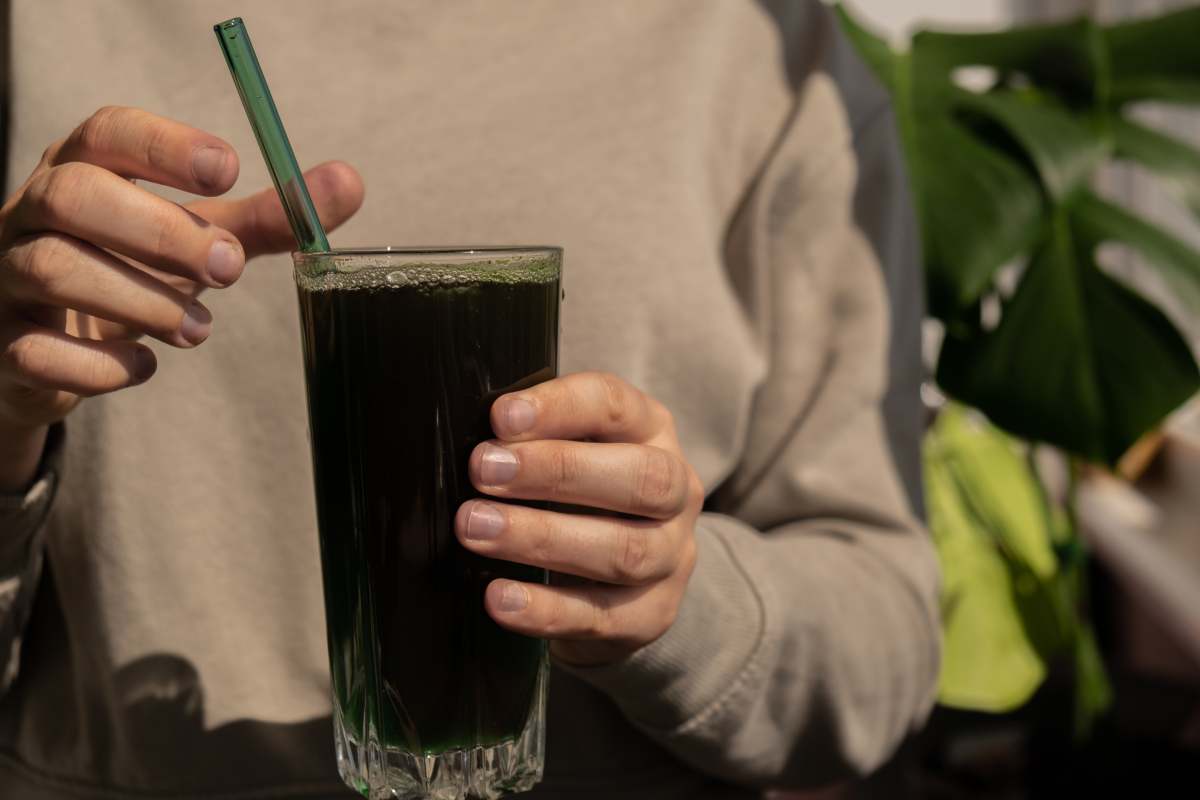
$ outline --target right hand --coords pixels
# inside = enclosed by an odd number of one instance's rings
[[[206,288],[224,288],[239,279],[247,259],[261,253],[291,249],[295,243],[273,188],[237,201],[201,200],[181,207],[133,184],[135,178],[210,197],[231,189],[238,175],[238,158],[231,145],[208,133],[132,108],[105,107],[97,111],[64,139],[50,145],[32,174],[0,208],[0,444],[0,490],[17,488],[33,477],[47,425],[61,419],[83,398],[140,384],[152,377],[157,365],[154,353],[137,339],[146,334],[177,348],[192,348],[207,339],[213,317],[196,297]],[[305,175],[320,216],[330,230],[346,220],[362,204],[362,178],[345,163],[327,162]]]

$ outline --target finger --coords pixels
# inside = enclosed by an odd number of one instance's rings
[[[13,324],[0,335],[0,378],[34,389],[64,391],[84,396],[92,396],[139,384],[149,379],[156,370],[157,363],[153,352],[143,345],[125,340],[98,341],[76,338],[62,332],[22,322]]]
[[[45,170],[29,184],[20,199],[16,212],[18,233],[60,232],[127,256],[152,267],[214,287],[228,286],[240,276],[245,260],[241,245],[233,235],[170,202],[126,181],[109,171],[91,164],[72,162]]]
[[[518,443],[485,442],[476,447],[469,458],[469,473],[473,484],[481,492],[499,497],[550,501],[588,506],[658,519],[672,518],[684,510],[690,489],[687,467],[680,458],[662,448],[646,445],[541,440]]]
[[[567,586],[534,584],[497,578],[485,590],[485,608],[490,616],[504,628],[524,635],[553,640],[604,641],[626,650],[633,650],[657,638],[673,622],[674,606],[666,601],[668,593],[658,586],[636,587],[612,586],[596,584]]]
[[[290,251],[296,249],[296,242],[275,189],[265,189],[251,196],[237,200],[201,200],[188,205],[189,210],[231,232],[241,241],[249,259],[265,253]],[[354,168],[344,162],[330,161],[314,167],[305,173],[305,179],[323,227],[328,231],[334,230],[352,216],[362,204],[364,191],[362,179]]]
[[[217,195],[229,190],[236,180],[239,169],[238,158],[232,146],[217,137],[187,125],[134,108],[108,106],[98,110],[76,128],[61,145],[51,160],[52,164],[84,162],[96,165],[128,178],[139,178],[201,195]]]
[[[98,248],[63,234],[43,234],[20,240],[8,250],[2,287],[5,295],[19,304],[44,305],[72,309],[121,325],[137,333],[146,333],[165,342],[181,347],[192,347],[206,340],[211,329],[211,314],[200,302]]]
[[[564,376],[500,398],[492,406],[490,419],[497,437],[510,441],[527,441],[535,439],[593,439],[598,441],[646,443],[651,441],[666,427],[669,415],[659,403],[617,376],[600,372],[583,372]]]
[[[670,531],[657,523],[600,516],[567,514],[518,506],[475,500],[463,504],[456,515],[455,532],[464,547],[487,557],[547,568],[554,571],[619,585],[643,585],[670,576],[678,566],[676,542]]]

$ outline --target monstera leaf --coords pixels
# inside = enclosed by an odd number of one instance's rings
[[[1188,308],[1200,313],[1200,254],[1147,221],[1094,195],[1090,184],[1097,168],[1115,158],[1136,162],[1164,178],[1185,204],[1200,215],[1200,151],[1127,118],[1127,102],[1145,99],[1200,103],[1200,8],[1105,28],[1086,20],[983,34],[917,33],[907,51],[897,51],[856,23],[839,5],[843,27],[869,65],[891,91],[907,157],[922,234],[930,313],[946,323],[947,334],[938,363],[938,381],[950,394],[984,411],[995,423],[1024,438],[1051,443],[1086,459],[1114,464],[1128,447],[1200,388],[1200,370],[1183,336],[1151,302],[1101,270],[1096,251],[1106,243],[1120,242],[1141,256]],[[986,91],[968,91],[955,80],[957,70],[987,66],[995,75]],[[1025,265],[1017,289],[1009,297],[997,291],[997,272],[1008,264]],[[982,325],[983,302],[1000,304],[999,325]]]
[[[1156,100],[1195,104],[1200,103],[1200,49],[1196,47],[1200,9],[1191,8],[1153,18],[1138,20],[1110,27],[1103,32],[1103,44],[1097,54],[1097,58],[1106,58],[1111,102],[1119,104],[1137,100]]]
[[[927,458],[924,465],[927,507],[943,573],[942,613],[943,623],[943,653],[939,684],[939,701],[948,706],[1000,713],[1023,705],[1046,677],[1046,664],[1024,628],[1008,563],[973,518],[946,464]]]
[[[1188,347],[1161,311],[1101,271],[1095,262],[1097,228],[1109,213],[1124,213],[1093,197],[1082,197],[1070,213],[1058,211],[1045,240],[1039,245],[1014,296],[1006,304],[998,327],[992,332],[948,333],[938,365],[937,381],[952,394],[985,409],[993,421],[1028,438],[1053,442],[1090,460],[1115,462],[1134,440],[1194,393],[1198,375]],[[1130,230],[1122,232],[1134,247],[1143,243]]]
[[[1019,443],[965,408],[952,404],[943,409],[925,439],[924,472],[929,523],[942,567],[944,650],[938,697],[947,706],[997,712],[1008,711],[1025,703],[1044,679],[1050,660],[1071,657],[1084,629],[1074,611],[1077,563],[1062,561],[1054,548],[1062,521],[1049,505]]]
[[[1166,185],[1196,216],[1200,217],[1200,153],[1191,147],[1171,137],[1127,119],[1117,118],[1112,121],[1112,132],[1117,158],[1137,163],[1155,173]]]

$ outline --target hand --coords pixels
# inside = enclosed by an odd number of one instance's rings
[[[498,439],[478,445],[469,459],[471,483],[482,493],[504,499],[538,500],[596,508],[631,516],[561,513],[488,500],[471,500],[460,506],[455,521],[456,535],[465,548],[485,556],[542,567],[590,580],[568,586],[550,586],[499,579],[489,585],[484,596],[487,611],[496,622],[511,631],[552,640],[551,651],[559,661],[576,665],[611,664],[661,636],[673,624],[695,561],[694,527],[703,503],[703,487],[681,452],[672,417],[662,404],[612,375],[590,372],[568,375],[497,399],[491,410],[491,423]]]
[[[51,145],[30,177],[0,208],[0,443],[0,490],[12,490],[32,478],[47,425],[63,418],[83,398],[146,382],[157,369],[153,351],[137,341],[144,334],[184,350],[202,343],[211,331],[212,315],[196,297],[205,288],[227,287],[240,277],[246,260],[260,253],[292,247],[288,224],[272,189],[238,201],[204,200],[183,207],[157,196],[126,179],[141,179],[202,195],[218,195],[230,189],[238,175],[238,157],[229,144],[207,133],[133,108],[105,107],[96,112],[65,138]],[[331,228],[346,220],[361,204],[362,183],[350,166],[327,162],[306,175],[321,216]]]

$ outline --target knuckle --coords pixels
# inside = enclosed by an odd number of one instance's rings
[[[43,167],[53,163],[64,144],[66,139],[58,139],[46,147],[43,152],[40,160],[39,165]]]
[[[611,569],[617,583],[635,585],[645,582],[651,575],[651,553],[649,535],[644,529],[630,527],[622,528]]]
[[[53,294],[56,287],[63,275],[63,266],[68,257],[65,244],[62,238],[53,234],[38,236],[15,248],[10,262],[17,276],[26,283],[39,287],[45,292]]]
[[[190,225],[185,225],[181,219],[176,206],[168,205],[152,212],[154,235],[153,242],[150,243],[150,256],[161,261],[179,261],[182,254],[194,251],[193,243],[194,235]]]
[[[643,452],[635,472],[634,494],[631,504],[636,513],[673,516],[681,511],[686,501],[686,482],[683,478],[683,468],[679,461],[667,451],[648,446]]]
[[[649,396],[647,400],[650,415],[660,430],[668,431],[673,434],[676,430],[676,422],[673,414],[668,407],[658,400]]]
[[[159,126],[155,126],[143,141],[140,156],[144,163],[156,169],[164,169],[170,167],[171,139],[171,133],[169,129]]]
[[[95,178],[92,168],[77,162],[72,162],[47,169],[39,178],[32,183],[26,193],[26,200],[47,227],[60,227],[69,223],[79,215],[93,189]]]
[[[592,598],[588,605],[590,612],[587,616],[586,625],[582,633],[585,638],[594,639],[606,639],[611,638],[613,630],[611,608],[604,593],[594,593]]]
[[[114,137],[114,133],[121,123],[124,110],[121,106],[107,105],[99,108],[78,126],[75,132],[74,137],[82,149],[89,152],[98,152],[106,149]]]
[[[150,251],[153,257],[160,259],[170,254],[173,249],[171,245],[175,238],[175,232],[173,227],[169,220],[160,218],[154,226],[155,234],[153,243]]]
[[[621,379],[611,373],[605,372],[598,372],[596,377],[602,396],[602,408],[604,420],[608,426],[615,429],[623,427],[628,420],[629,412],[626,385]]]
[[[576,449],[568,444],[553,446],[551,451],[549,480],[551,492],[555,494],[566,493],[578,483],[581,472],[583,468],[580,456]]]
[[[529,558],[535,563],[544,565],[553,560],[555,553],[556,532],[551,524],[545,521],[541,515],[537,515],[534,521],[530,520],[528,526],[531,531],[531,537]]]
[[[553,599],[546,603],[543,612],[542,627],[548,636],[553,637],[561,636],[571,632],[566,604],[560,597],[553,597]]]
[[[8,342],[3,351],[3,361],[9,369],[19,375],[29,377],[37,377],[45,373],[53,358],[53,349],[48,342],[36,336],[26,334],[16,337]]]

